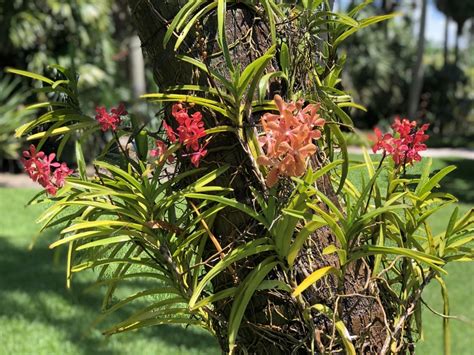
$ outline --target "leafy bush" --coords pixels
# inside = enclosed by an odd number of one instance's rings
[[[382,160],[374,163],[366,153],[364,164],[350,164],[341,128],[351,129],[352,121],[342,108],[358,106],[338,86],[344,59],[337,59],[336,47],[357,30],[392,16],[356,19],[364,4],[345,14],[332,13],[323,1],[304,1],[297,5],[269,1],[241,2],[243,7],[228,9],[232,1],[190,1],[178,11],[164,36],[165,47],[172,40],[177,51],[198,22],[214,26],[220,62],[213,66],[205,53],[175,56],[183,68],[192,67],[194,82],[166,87],[162,92],[143,96],[150,101],[163,104],[161,128],[157,131],[142,125],[121,105],[110,110],[98,106],[95,118],[82,111],[77,94],[76,75],[58,66],[66,79],[55,81],[40,75],[13,69],[9,71],[41,81],[45,92],[56,93],[59,100],[39,103],[30,108],[48,108],[47,112],[17,129],[17,135],[40,141],[25,160],[30,176],[51,189],[36,196],[35,202],[54,202],[40,218],[44,228],[60,227],[60,236],[50,247],[68,246],[67,276],[68,284],[75,273],[90,269],[99,271],[96,286],[106,288],[100,321],[117,310],[137,303],[142,309],[104,331],[107,335],[159,324],[197,324],[215,335],[224,351],[264,353],[313,352],[403,352],[411,348],[421,333],[421,294],[426,285],[434,279],[441,284],[445,301],[445,314],[449,313],[446,287],[442,280],[447,262],[472,260],[473,211],[459,217],[456,208],[444,233],[432,234],[428,217],[457,200],[454,196],[437,190],[440,181],[455,167],[448,167],[432,175],[428,164],[421,176],[410,176],[407,167],[420,159],[419,152],[425,148],[427,126],[405,120],[394,123],[394,134],[376,131],[377,141],[374,150],[383,149]],[[234,61],[234,44],[227,42],[226,13],[245,10],[267,23],[269,47],[246,65]],[[58,160],[65,140],[75,138],[78,171],[61,183],[70,169],[51,160],[56,157],[39,152],[50,137],[59,138]],[[82,151],[82,144],[102,130],[110,140],[94,163],[95,176],[87,176]],[[347,176],[364,168],[370,178],[359,186]],[[123,282],[133,282],[139,292],[124,297],[119,291]],[[319,49],[312,47],[321,32],[329,33]],[[272,84],[283,95],[270,100]],[[289,19],[293,26],[281,26]],[[312,51],[320,55],[307,58]],[[446,331],[446,350],[450,346]]]
[[[426,70],[423,91],[425,95],[427,103],[426,108],[424,113],[429,121],[433,123],[434,128],[441,134],[454,134],[453,141],[459,136],[459,132],[462,131],[464,135],[469,133],[469,124],[472,113],[473,101],[469,94],[472,83],[460,67],[453,64],[448,64],[439,69],[433,66],[429,66]]]
[[[22,93],[18,92],[19,80],[17,79],[13,80],[8,77],[0,77],[0,160],[5,159],[18,159],[18,154],[21,144],[21,143],[14,135],[16,128],[25,122],[27,115],[25,111],[21,111],[19,107],[23,104],[24,97]]]
[[[399,16],[396,20],[379,24],[377,28],[370,31],[361,31],[349,39],[344,48],[348,54],[346,75],[343,80],[347,91],[351,91],[356,99],[367,107],[367,112],[357,111],[353,112],[353,118],[358,127],[371,128],[381,121],[389,119],[395,114],[403,114],[407,109],[408,94],[410,85],[412,81],[411,70],[416,51],[416,42],[413,37],[413,28],[411,19],[408,13],[404,16]],[[363,11],[369,14],[376,14],[379,5],[372,4]]]

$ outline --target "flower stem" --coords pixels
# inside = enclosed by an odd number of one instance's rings
[[[371,197],[374,188],[375,182],[376,184],[375,179],[372,183],[368,196],[367,202],[363,213],[364,214],[366,213],[369,206],[370,201]],[[385,161],[386,156],[386,152],[384,151],[382,158],[379,163],[377,168],[376,171],[377,172],[381,169],[384,159]]]

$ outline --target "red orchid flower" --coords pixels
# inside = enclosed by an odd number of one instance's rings
[[[30,144],[29,151],[24,151],[22,161],[25,170],[33,181],[37,181],[42,186],[43,186],[50,195],[55,195],[58,189],[64,186],[65,178],[73,173],[73,170],[68,168],[66,163],[54,162],[55,154],[53,153],[47,156],[43,151],[36,152],[36,147]]]
[[[205,157],[208,151],[205,149],[207,145],[207,142],[205,145],[201,146],[200,146],[198,150],[190,154],[191,158],[191,163],[197,168],[199,167],[200,161],[201,158]]]
[[[375,143],[372,149],[374,153],[381,150],[386,155],[390,155],[394,161],[395,165],[399,166],[407,164],[412,164],[417,161],[420,161],[422,158],[419,152],[426,150],[427,146],[423,143],[430,137],[424,132],[429,128],[429,124],[424,124],[419,128],[417,128],[418,125],[416,121],[410,121],[406,118],[400,119],[398,116],[392,126],[394,133],[393,135],[389,133],[384,134],[377,128],[374,129],[376,137]]]
[[[159,140],[157,140],[155,141],[156,149],[152,149],[150,152],[150,156],[158,158],[160,158],[167,153],[168,149],[168,148],[164,142]],[[174,157],[173,155],[169,155],[167,159],[168,163],[173,163],[174,161]]]
[[[187,108],[181,103],[177,103],[172,106],[172,115],[178,124],[178,126],[175,131],[174,129],[164,121],[163,125],[167,136],[170,142],[173,143],[177,141],[185,146],[185,150],[192,153],[183,155],[184,156],[191,156],[191,163],[197,167],[199,165],[200,159],[208,153],[205,147],[207,144],[201,146],[200,139],[206,136],[202,113],[197,111],[190,115]]]
[[[125,109],[124,103],[120,103],[118,107],[111,109],[111,113],[108,113],[105,107],[96,107],[96,115],[95,117],[99,124],[101,128],[104,132],[108,130],[116,131],[121,122],[121,117],[126,115],[129,113]]]

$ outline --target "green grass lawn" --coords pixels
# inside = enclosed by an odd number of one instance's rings
[[[61,260],[55,262],[54,254],[46,247],[55,237],[53,231],[42,235],[32,251],[28,250],[28,246],[39,228],[34,222],[41,210],[39,206],[24,207],[37,190],[25,189],[4,189],[0,190],[0,265],[0,354],[219,354],[219,349],[213,338],[205,332],[192,328],[185,329],[177,326],[161,326],[104,338],[98,329],[91,329],[90,325],[100,310],[100,294],[83,291],[92,279],[92,274],[78,275],[74,281],[72,290],[66,290],[64,264]],[[461,315],[474,321],[474,263],[449,265],[446,279],[450,292],[451,314]],[[460,168],[451,174],[444,188],[459,196],[462,212],[474,205],[474,161],[467,161],[451,159],[435,159],[434,168],[456,163]],[[417,354],[442,354],[442,320],[425,309],[424,314],[424,341],[417,345]],[[474,327],[453,319],[451,323],[452,341],[452,354],[471,354],[474,347]],[[429,286],[423,298],[436,310],[441,311],[442,306],[439,288],[434,284]],[[438,228],[445,228],[449,214],[437,215],[431,220]],[[118,317],[127,315],[124,310]]]
[[[90,326],[100,310],[101,299],[97,292],[84,292],[93,275],[78,275],[73,281],[72,290],[66,290],[64,264],[61,260],[55,263],[54,253],[48,249],[48,245],[55,237],[54,233],[47,233],[39,238],[33,250],[28,250],[28,246],[39,228],[34,221],[41,211],[36,205],[25,208],[25,204],[38,190],[8,189],[2,188],[0,192],[0,214],[2,218],[0,224],[0,354],[61,354],[219,354],[220,351],[215,340],[205,332],[194,328],[185,329],[178,326],[160,326],[132,333],[125,333],[106,338],[102,336],[99,330],[91,330]],[[126,313],[122,312],[121,316],[125,317]]]

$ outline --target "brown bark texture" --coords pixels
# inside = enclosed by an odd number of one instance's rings
[[[335,328],[335,320],[315,311],[305,315],[302,303],[287,293],[273,290],[261,290],[254,295],[247,309],[238,337],[238,352],[256,354],[345,353]],[[357,261],[346,266],[344,284],[338,287],[334,276],[328,276],[303,292],[303,305],[323,304],[335,310],[351,335],[357,353],[372,354],[380,353],[389,334],[387,320],[393,312],[384,308],[383,292],[370,278],[372,269],[366,261]],[[129,5],[134,23],[158,87],[196,82],[205,82],[206,78],[176,59],[172,41],[167,48],[163,48],[163,37],[172,18],[186,1],[182,0],[129,0]],[[264,20],[244,7],[237,5],[228,8],[226,22],[227,28],[226,33],[233,61],[243,68],[264,53],[270,46],[269,30]],[[215,140],[213,144],[222,148],[208,160],[231,164],[230,173],[219,181],[222,185],[233,187],[235,198],[252,206],[250,186],[259,187],[259,183],[245,150],[235,136],[229,134]],[[313,234],[297,258],[292,279],[301,282],[314,271],[322,267],[331,265],[339,268],[336,254],[323,255],[323,249],[330,245],[337,245],[336,238],[324,226]],[[226,209],[217,217],[213,229],[224,251],[259,236],[262,231],[247,216]],[[205,52],[208,66],[225,74],[223,59],[211,55],[219,51],[215,38],[215,25],[209,21],[184,44],[182,52],[198,56]],[[265,257],[247,259],[236,264],[213,282],[214,291],[218,291],[237,284]],[[227,320],[232,306],[227,300],[215,305],[216,318],[213,325],[223,352],[227,352]],[[335,204],[340,205],[328,176],[324,176],[316,184]],[[269,278],[288,282],[288,275],[275,271]],[[316,168],[325,164],[324,158],[320,156],[314,159],[313,164]],[[278,70],[278,63],[275,59],[269,66],[269,71]],[[271,88],[275,92],[284,93],[284,88],[277,84]],[[197,46],[202,36],[205,46]]]

